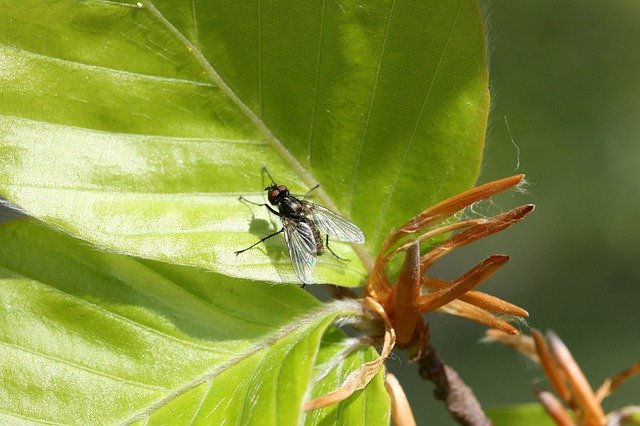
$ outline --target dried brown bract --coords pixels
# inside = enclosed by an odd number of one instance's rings
[[[567,426],[588,426],[619,425],[628,421],[631,416],[640,414],[640,406],[629,406],[613,411],[605,415],[601,402],[623,383],[634,375],[640,374],[640,362],[633,365],[629,368],[605,380],[598,390],[594,391],[589,384],[584,374],[566,346],[554,332],[548,332],[545,337],[538,330],[533,330],[531,336],[509,336],[493,331],[488,333],[488,340],[499,341],[515,348],[520,352],[536,362],[541,364],[557,396],[546,390],[537,389],[536,393],[539,401],[549,415],[558,425]]]
[[[492,255],[453,281],[429,276],[429,269],[439,259],[461,247],[507,228],[521,220],[534,209],[533,205],[527,204],[494,216],[458,220],[455,215],[467,208],[498,193],[517,186],[525,180],[522,174],[480,185],[443,201],[423,211],[397,230],[388,235],[376,260],[366,286],[363,302],[369,308],[371,329],[385,331],[369,336],[375,341],[382,341],[381,357],[353,372],[339,389],[328,395],[308,402],[304,409],[310,410],[339,402],[367,384],[379,369],[394,346],[410,350],[412,360],[419,361],[421,374],[436,384],[453,417],[465,424],[467,418],[479,418],[477,425],[488,422],[471,391],[465,391],[466,386],[453,370],[438,359],[429,344],[429,329],[423,318],[424,313],[439,311],[467,318],[506,333],[517,334],[518,330],[504,318],[528,317],[527,311],[515,305],[474,289],[506,263],[510,257],[502,255]],[[386,269],[394,257],[404,253],[404,263],[397,279],[392,279]],[[395,424],[411,424],[412,414],[397,405],[392,411]],[[397,381],[387,380],[387,388],[394,391],[394,400],[402,400]],[[439,241],[422,254],[420,246]]]
[[[397,344],[400,348],[415,345],[423,349],[428,345],[422,315],[437,310],[467,318],[510,334],[517,334],[518,330],[503,318],[508,317],[527,317],[528,313],[524,309],[485,293],[473,289],[493,274],[509,260],[509,256],[499,255],[490,256],[473,268],[452,281],[429,276],[429,270],[436,261],[459,248],[507,228],[521,220],[534,209],[533,205],[527,204],[494,216],[451,221],[455,214],[476,203],[524,182],[524,175],[517,175],[482,185],[445,200],[424,211],[397,230],[387,235],[366,287],[367,296],[377,300],[383,307],[397,333]],[[392,281],[385,270],[392,258],[402,252],[406,253],[404,263],[397,282]],[[444,239],[425,253],[420,255],[420,243],[440,237]]]

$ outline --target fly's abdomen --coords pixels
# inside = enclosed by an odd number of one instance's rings
[[[316,255],[322,255],[324,251],[324,248],[323,239],[318,229],[314,224],[309,221],[308,223],[310,224],[316,244],[317,249],[316,251]]]

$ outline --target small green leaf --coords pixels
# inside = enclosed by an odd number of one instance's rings
[[[339,330],[334,328],[325,334],[318,356],[314,370],[312,398],[320,397],[338,388],[345,380],[350,373],[365,363],[376,359],[379,355],[374,348],[361,346],[358,339],[346,339],[343,333]],[[342,402],[306,414],[305,425],[359,424],[388,426],[390,418],[390,400],[384,385],[384,369],[381,369],[365,389],[358,391]]]
[[[242,205],[237,199],[240,194],[264,203],[262,167],[266,163],[277,181],[302,194],[317,182],[323,184],[315,200],[347,216],[364,230],[368,243],[358,256],[366,261],[375,253],[386,233],[431,204],[472,185],[479,171],[488,107],[487,70],[481,17],[476,3],[458,0],[434,1],[386,0],[373,2],[296,0],[284,3],[253,1],[103,1],[77,2],[0,0],[0,194],[47,222],[113,251],[169,262],[202,267],[230,276],[279,282],[296,282],[281,237],[236,257],[234,253],[280,227],[277,218],[269,218],[264,208]],[[337,254],[352,261],[345,263],[324,255],[316,271],[317,280],[352,286],[361,284],[367,272],[349,246],[335,243]]]
[[[7,423],[24,422],[87,424],[147,421],[153,424],[223,424],[225,420],[248,424],[296,425],[300,422],[322,336],[335,319],[361,316],[358,302],[336,302],[324,305],[296,286],[266,286],[262,283],[248,283],[202,270],[98,251],[79,240],[49,228],[27,217],[0,224],[0,313],[0,412]],[[376,352],[372,347],[335,361],[336,368],[346,372]],[[386,397],[379,378],[355,398],[384,401]],[[389,408],[382,403],[376,410],[382,413]]]
[[[487,415],[493,422],[494,426],[554,426],[555,424],[544,410],[540,404],[536,403],[523,404],[494,408],[487,410]]]

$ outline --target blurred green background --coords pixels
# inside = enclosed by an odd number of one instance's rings
[[[596,388],[606,376],[619,372],[640,358],[640,2],[632,1],[573,1],[551,2],[484,2],[489,42],[492,91],[492,114],[480,183],[517,173],[525,173],[530,184],[527,194],[499,199],[501,208],[527,202],[536,204],[536,211],[523,222],[456,255],[437,271],[453,277],[493,252],[509,253],[513,260],[480,289],[525,307],[531,314],[529,325],[543,330],[554,329],[566,343]],[[431,315],[433,341],[442,358],[458,370],[485,407],[534,401],[532,387],[548,385],[540,369],[524,358],[497,344],[478,344],[485,328],[464,320],[442,315]],[[420,381],[415,365],[410,365],[404,357],[389,361],[389,369],[398,375],[409,396],[419,424],[451,425],[441,403],[433,401],[431,384]],[[607,410],[630,403],[640,404],[640,377],[634,378],[604,402]]]

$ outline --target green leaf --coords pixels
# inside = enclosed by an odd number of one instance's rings
[[[361,316],[358,302],[336,302],[324,305],[296,286],[266,286],[262,283],[248,283],[202,270],[98,251],[79,240],[41,225],[32,219],[22,218],[0,224],[0,313],[0,406],[1,420],[6,423],[29,422],[76,424],[107,424],[142,421],[152,424],[223,424],[225,420],[241,424],[277,425],[298,424],[303,416],[299,409],[306,399],[322,337],[334,320]],[[381,383],[381,373],[372,385],[332,409],[330,418],[347,423],[364,399],[379,406],[367,410],[383,419],[390,406]],[[345,335],[331,328],[332,345],[322,343],[320,360],[331,359],[341,374],[334,374],[329,387],[339,383],[349,370],[376,354],[374,349],[366,346],[348,355],[335,350]],[[315,412],[309,424],[322,423],[327,415]]]
[[[544,410],[540,404],[536,403],[529,403],[525,404],[514,405],[505,407],[494,408],[487,410],[487,414],[495,426],[553,426],[555,424]]]
[[[380,355],[370,346],[361,346],[357,338],[346,339],[341,331],[334,328],[326,333],[323,339],[314,370],[312,398],[320,397],[338,388],[350,373],[365,363],[375,359]],[[365,389],[356,392],[342,403],[333,405],[307,413],[305,420],[306,425],[360,424],[375,425],[373,424],[389,425],[390,417],[390,399],[384,385],[384,372],[382,368]]]
[[[240,204],[239,194],[264,203],[262,165],[267,164],[276,180],[301,194],[319,181],[316,201],[347,216],[364,230],[368,242],[358,256],[366,263],[375,253],[386,233],[436,201],[471,186],[478,174],[488,110],[487,70],[481,17],[476,2],[388,0],[372,2],[295,0],[284,3],[255,1],[101,1],[77,2],[0,0],[0,193],[44,221],[114,251],[168,262],[202,267],[229,276],[280,282],[296,282],[281,237],[236,257],[233,253],[281,226],[262,208]],[[324,255],[316,271],[317,280],[352,286],[361,284],[367,272],[349,246],[335,243],[336,253],[353,261],[345,263]]]

